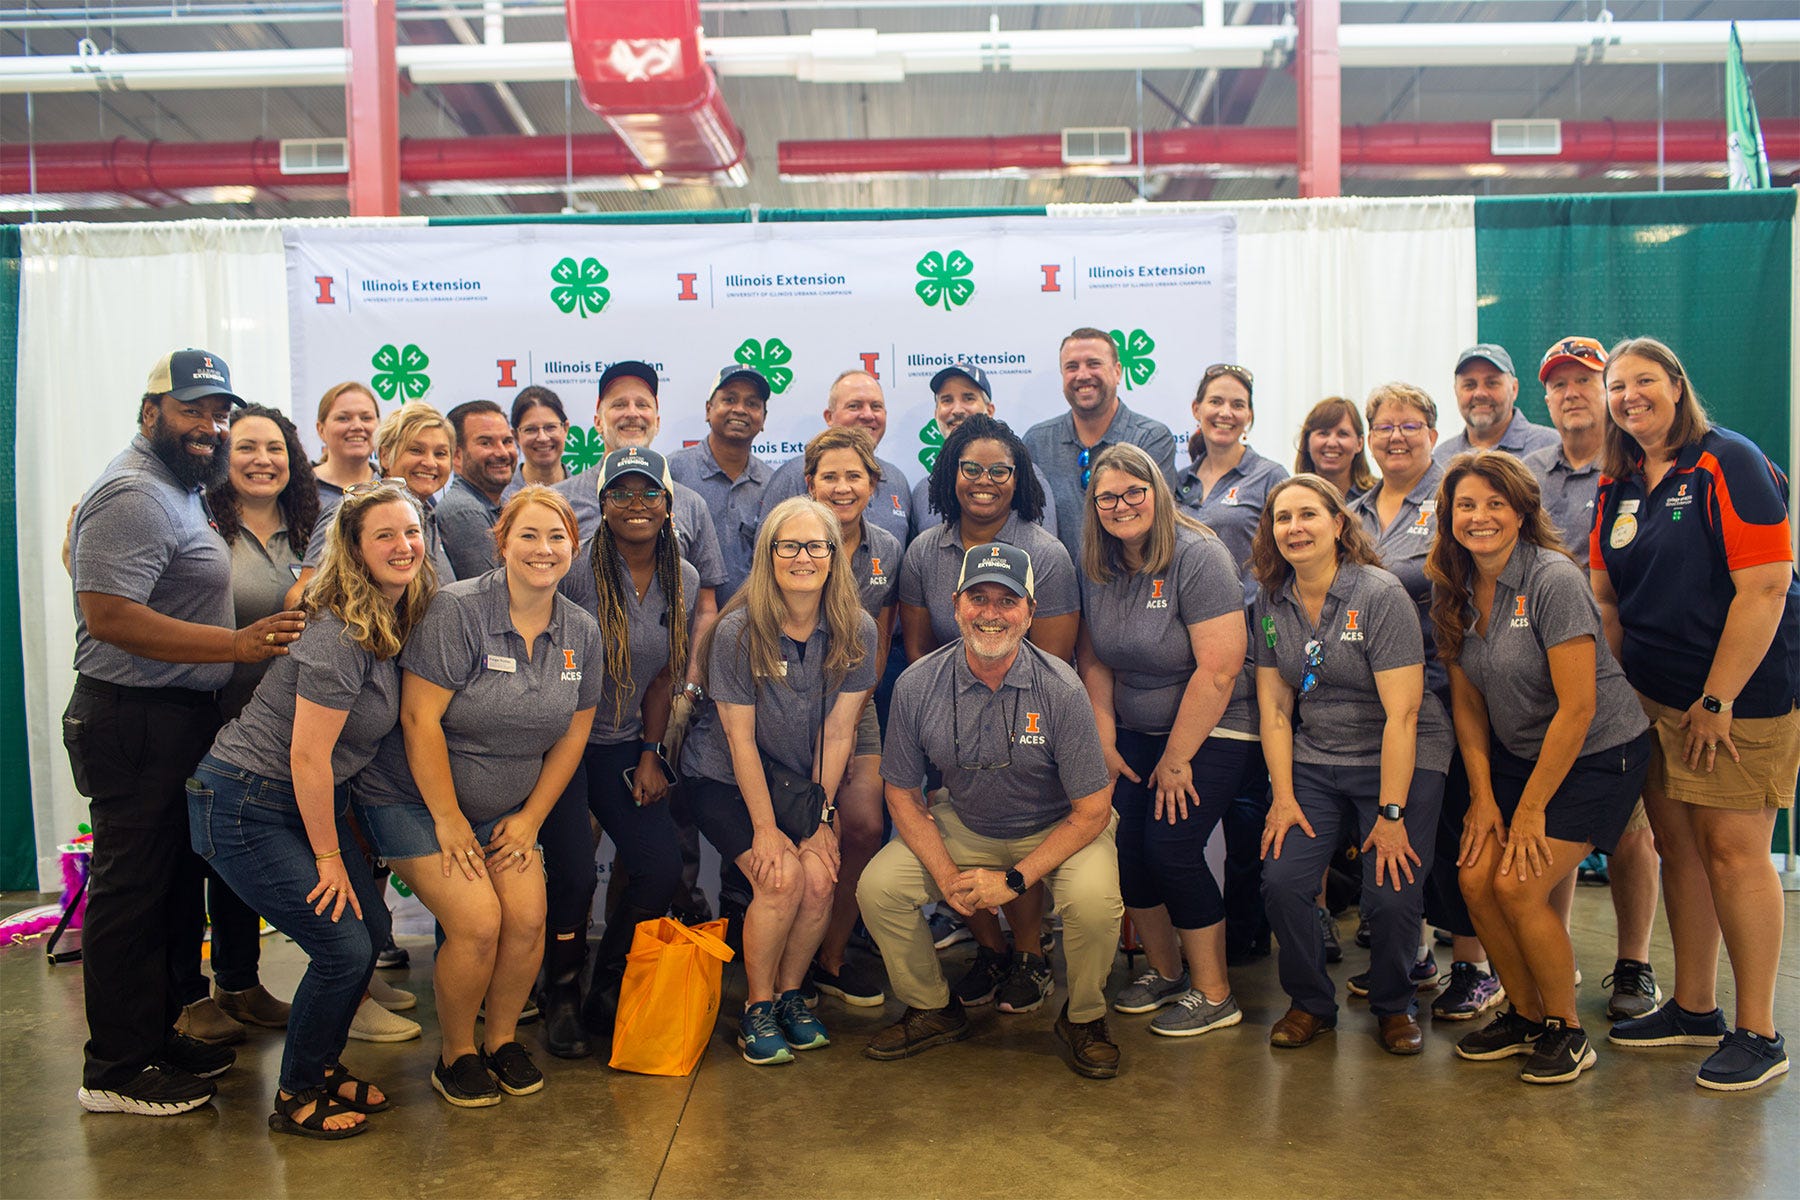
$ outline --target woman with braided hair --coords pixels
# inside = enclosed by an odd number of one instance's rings
[[[672,779],[661,748],[675,683],[685,678],[699,574],[679,556],[671,514],[671,486],[665,458],[654,450],[623,448],[609,453],[600,464],[602,519],[589,541],[587,561],[569,572],[560,589],[599,621],[604,657],[602,691],[582,763],[542,830],[548,876],[548,936],[542,1004],[547,1049],[562,1058],[589,1054],[588,1034],[609,1037],[635,925],[664,915],[679,882],[681,865],[676,830],[666,799]],[[588,817],[590,812],[617,846],[617,864],[629,881],[600,941],[592,985],[584,1006],[580,992],[588,919],[597,881]]]

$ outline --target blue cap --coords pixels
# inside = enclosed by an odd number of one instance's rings
[[[960,375],[970,380],[991,402],[992,398],[991,386],[985,373],[980,367],[963,361],[959,361],[938,371],[930,380],[930,387],[934,397],[938,394],[949,379]]]
[[[600,377],[597,395],[603,399],[609,386],[619,378],[629,377],[638,379],[646,384],[654,397],[658,394],[659,380],[656,370],[645,362],[634,360],[623,360],[610,365]]]
[[[213,396],[225,397],[236,407],[245,407],[246,401],[232,392],[228,366],[223,359],[205,350],[190,348],[171,352],[153,367],[144,390],[151,395],[169,395],[180,401],[191,401]]]
[[[966,551],[956,590],[960,593],[983,581],[997,583],[1028,599],[1034,598],[1034,572],[1029,554],[1022,549],[1005,543],[993,542],[978,545]]]
[[[638,474],[651,480],[666,492],[673,491],[666,458],[658,452],[647,448],[625,447],[608,452],[602,460],[600,487],[603,491],[623,475]]]
[[[741,363],[734,362],[720,369],[713,390],[716,392],[734,380],[742,379],[750,382],[765,403],[771,398],[771,387],[765,376],[755,368]]]

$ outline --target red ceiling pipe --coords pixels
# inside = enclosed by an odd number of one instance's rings
[[[585,104],[604,119],[636,155],[644,170],[727,170],[743,159],[745,140],[726,107],[700,45],[701,25],[698,0],[566,0],[566,21],[577,81]]]
[[[1657,160],[1656,122],[1563,121],[1561,154],[1542,156],[1493,156],[1490,127],[1486,122],[1345,126],[1342,131],[1343,164],[1360,167],[1567,162],[1571,163],[1650,162]],[[781,142],[778,147],[779,170],[784,177],[847,174],[924,174],[1015,169],[1058,172],[1064,169],[1059,133],[997,136]],[[1291,166],[1296,162],[1297,140],[1294,128],[1229,126],[1150,131],[1144,134],[1145,166],[1169,168],[1194,165]],[[1724,162],[1725,128],[1721,122],[1669,122],[1662,128],[1666,162]],[[1800,159],[1800,119],[1763,120],[1762,126],[1770,159]]]

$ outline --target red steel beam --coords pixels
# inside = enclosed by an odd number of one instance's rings
[[[349,198],[351,216],[395,216],[400,214],[399,187],[398,89],[395,0],[346,0],[344,7],[344,34],[350,62],[346,83],[346,101],[349,145]]]
[[[1341,64],[1339,46],[1340,0],[1299,0],[1297,11],[1298,193],[1301,198],[1339,196],[1341,192],[1343,151],[1340,139],[1341,113]]]

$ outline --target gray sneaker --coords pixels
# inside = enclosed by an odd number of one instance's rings
[[[1150,1023],[1151,1032],[1162,1036],[1177,1037],[1195,1036],[1240,1023],[1243,1015],[1233,994],[1220,1004],[1209,1002],[1199,990],[1192,990],[1177,998],[1173,1006],[1159,1013]]]
[[[1126,1014],[1138,1014],[1147,1013],[1174,1003],[1191,988],[1190,975],[1185,971],[1175,979],[1167,979],[1153,968],[1146,971],[1119,991],[1112,1004],[1116,1011]]]

